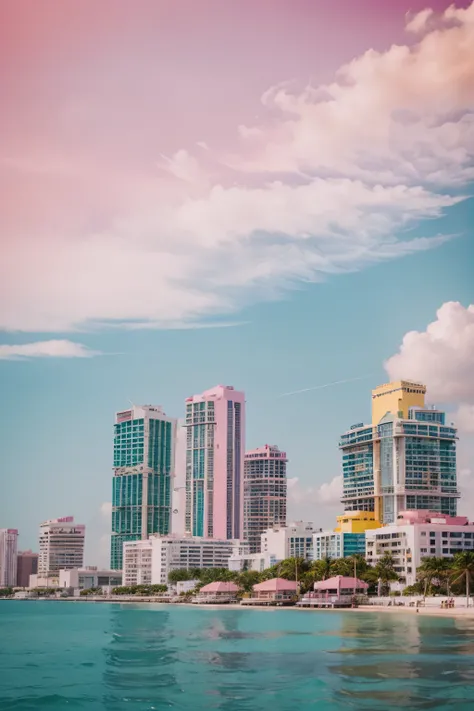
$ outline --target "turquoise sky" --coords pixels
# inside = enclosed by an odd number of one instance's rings
[[[447,217],[429,226],[434,231],[460,232],[460,236],[438,248],[353,273],[326,279],[324,283],[304,287],[282,300],[248,307],[239,316],[246,324],[227,328],[172,330],[106,331],[80,334],[80,341],[91,348],[116,354],[87,359],[2,361],[0,374],[5,407],[0,412],[2,477],[7,493],[0,498],[0,520],[3,526],[19,527],[21,547],[37,547],[37,528],[42,519],[72,514],[88,526],[89,556],[96,559],[91,540],[106,533],[107,524],[100,512],[101,503],[111,500],[113,413],[132,402],[162,404],[169,415],[182,417],[185,397],[222,382],[244,390],[247,397],[247,447],[274,442],[289,453],[288,477],[298,477],[303,487],[316,488],[339,473],[338,435],[352,424],[370,418],[370,388],[386,380],[382,362],[396,352],[407,330],[424,330],[444,301],[457,300],[466,305],[474,300],[472,223],[474,200],[455,207]],[[331,525],[336,511],[313,502],[290,505],[290,514],[308,516],[322,525]],[[279,398],[282,393],[363,376],[367,378],[317,391]],[[4,343],[19,341],[17,334],[2,337]]]

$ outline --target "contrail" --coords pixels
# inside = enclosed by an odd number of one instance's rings
[[[324,389],[333,386],[352,382],[357,381],[368,378],[373,376],[375,374],[367,374],[369,375],[358,376],[358,377],[332,382],[307,388],[285,393],[278,396],[280,398],[317,390]]]

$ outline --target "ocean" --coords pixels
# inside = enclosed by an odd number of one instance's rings
[[[179,710],[272,711],[319,711],[447,709],[474,710],[474,621],[450,619],[400,613],[344,612],[210,608],[185,606],[41,601],[0,601],[0,711],[23,711],[79,709],[117,711]]]

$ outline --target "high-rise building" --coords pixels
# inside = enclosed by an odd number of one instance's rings
[[[111,568],[118,570],[122,569],[123,542],[145,539],[153,533],[170,534],[171,521],[172,486],[174,471],[176,432],[176,420],[166,416],[162,408],[149,405],[134,406],[130,409],[116,414],[114,437],[114,466],[112,506]]]
[[[232,387],[219,385],[201,394],[186,399],[186,503],[185,526],[186,532],[199,537],[223,539],[241,539],[243,534],[243,474],[245,443],[245,395]]]
[[[17,583],[17,549],[18,529],[0,529],[0,588],[9,587],[14,587]]]
[[[380,386],[372,392],[372,425],[356,424],[341,437],[340,445],[343,461],[343,503],[347,511],[374,511],[376,519],[385,524],[393,523],[401,512],[407,510],[431,510],[450,516],[456,516],[458,497],[456,467],[456,428],[452,425],[447,425],[445,413],[434,408],[426,408],[424,398],[426,390],[424,385],[407,381],[401,381]]]
[[[285,526],[287,510],[287,489],[286,468],[287,462],[286,453],[280,451],[276,445],[266,445],[246,453],[244,463],[244,517],[243,538],[249,542],[250,553],[259,553],[261,548],[261,534],[266,530],[276,525]]]
[[[37,574],[38,570],[38,561],[39,555],[30,550],[18,552],[17,561],[17,587],[29,587],[30,574],[31,575]]]
[[[39,577],[51,576],[56,577],[61,569],[83,568],[85,533],[85,525],[75,523],[72,515],[43,522],[40,526],[38,573]]]

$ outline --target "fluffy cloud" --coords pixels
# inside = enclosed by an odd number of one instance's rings
[[[313,521],[320,526],[334,526],[334,517],[341,508],[342,484],[342,476],[340,475],[316,487],[302,485],[298,477],[294,477],[288,480],[288,504],[290,516],[294,510],[299,518],[303,517],[309,521]],[[318,521],[314,521],[314,514],[316,510],[318,513]],[[319,518],[324,511],[324,520]]]
[[[89,358],[100,354],[100,352],[89,349],[80,343],[76,343],[66,340],[51,340],[47,341],[37,342],[18,345],[0,345],[0,359],[9,360],[14,360],[49,357],[58,358]]]
[[[466,308],[458,302],[446,302],[437,312],[436,320],[429,324],[424,332],[411,331],[404,336],[399,352],[386,361],[385,366],[390,379],[404,378],[421,381],[427,385],[430,400],[442,403],[474,403],[473,355],[474,351],[474,304]],[[468,418],[470,410],[464,408],[463,417]]]
[[[451,7],[437,18],[433,28],[414,46],[393,46],[385,52],[368,51],[340,69],[333,83],[319,87],[308,86],[300,90],[287,83],[268,89],[261,100],[271,118],[257,127],[240,127],[240,134],[248,143],[246,158],[236,157],[230,162],[247,170],[331,174],[362,178],[368,182],[417,184],[421,181],[435,185],[461,183],[474,178],[474,117],[472,111],[474,103],[474,85],[472,78],[474,63],[474,3],[464,10]],[[409,19],[407,30],[419,32],[426,31],[434,12],[426,10]]]
[[[0,268],[0,329],[63,332],[87,326],[105,325],[170,327],[178,323],[184,325],[236,311],[251,300],[273,298],[299,281],[315,281],[441,244],[448,236],[410,239],[409,228],[423,219],[436,218],[463,197],[450,191],[474,177],[474,137],[472,68],[474,57],[474,4],[464,11],[452,9],[436,20],[436,29],[428,32],[432,16],[410,18],[409,29],[425,33],[418,45],[393,47],[384,52],[369,51],[340,69],[333,84],[293,91],[286,85],[271,88],[263,95],[263,118],[258,126],[236,128],[240,145],[237,157],[215,155],[200,141],[199,160],[184,148],[163,157],[154,175],[121,171],[103,172],[88,154],[70,161],[67,156],[40,150],[41,142],[25,156],[10,155],[2,167],[5,185],[14,197],[27,194],[28,211],[22,199],[9,201],[1,229],[6,236]],[[87,120],[87,102],[71,111],[57,109],[65,123]]]
[[[107,502],[103,502],[100,507],[100,512],[103,517],[108,521],[112,520],[111,519],[112,509],[112,503],[108,501]]]
[[[460,430],[467,433],[474,434],[474,404],[462,404],[458,409],[454,417],[457,425]]]

